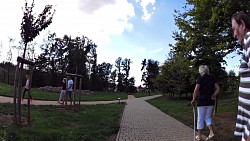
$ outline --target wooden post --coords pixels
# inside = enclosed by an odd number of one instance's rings
[[[65,105],[65,109],[67,109],[67,104],[68,90],[68,79],[66,79],[66,84],[67,82],[66,87],[66,95],[64,95],[64,96],[65,100],[64,98]]]
[[[13,99],[14,103],[14,119],[15,123],[20,125],[21,123],[21,98],[22,94],[21,96],[22,88],[22,76],[23,66],[24,64],[28,64],[32,66],[35,66],[35,63],[20,57],[17,57],[17,61],[18,63],[16,67],[15,79],[14,86],[14,101]],[[18,101],[16,106],[16,91],[17,89],[18,97]],[[31,78],[30,81],[31,83]],[[29,84],[31,84],[30,82]]]
[[[18,62],[16,66],[15,74],[14,85],[14,93],[13,102],[14,106],[13,104],[14,108],[14,123],[17,123],[17,110],[16,112],[17,106],[17,100],[16,102],[17,94],[17,89],[18,81],[17,77],[19,74],[19,68],[20,62]]]
[[[21,124],[21,94],[22,90],[21,92],[22,88],[22,70],[23,69],[19,68],[18,79],[18,103],[17,107],[18,105],[17,109],[18,113],[17,111],[18,118],[17,123],[18,125]],[[21,66],[23,66],[23,64],[21,61]]]
[[[69,73],[66,73],[67,77],[68,76],[74,77],[74,84],[73,99],[73,109],[75,112],[76,104],[75,106],[76,102],[76,91],[77,93],[76,89],[77,83],[77,79],[78,77],[81,78],[84,76],[81,75]],[[80,79],[80,85],[82,85],[82,80]],[[81,92],[81,86],[79,86],[80,91],[79,96]],[[79,106],[80,104],[80,97],[79,99]]]
[[[74,80],[74,84],[73,97],[73,109],[75,112],[75,106],[76,102],[75,104],[76,96],[76,90],[77,80],[77,76],[75,76]]]
[[[28,93],[28,124],[30,124],[30,97],[31,87],[32,79],[33,71],[33,67],[32,66],[28,66],[32,68],[30,68],[29,80],[29,84],[28,88],[29,86]]]
[[[82,78],[80,78],[79,91],[79,111],[80,109],[80,104],[81,106],[80,102],[81,104],[81,100],[82,88]]]

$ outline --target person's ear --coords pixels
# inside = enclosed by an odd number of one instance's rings
[[[244,32],[245,31],[247,30],[245,24],[246,23],[242,20],[241,19],[241,24]]]

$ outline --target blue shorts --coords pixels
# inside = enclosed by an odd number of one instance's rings
[[[212,124],[212,115],[214,106],[198,106],[197,109],[198,116],[197,123],[197,129],[202,129],[204,128],[204,124],[205,122],[207,126],[208,126]]]
[[[71,96],[72,95],[72,91],[68,91],[67,94],[67,95]]]

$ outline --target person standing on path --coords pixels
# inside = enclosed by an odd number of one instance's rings
[[[22,102],[25,96],[26,91],[29,91],[29,78],[30,78],[28,74],[26,74],[26,83],[24,87],[23,95],[22,100]],[[30,100],[32,103],[32,96],[30,94]]]
[[[63,104],[64,103],[64,99],[63,98],[66,93],[66,89],[67,85],[66,80],[68,79],[64,78],[63,77],[62,86],[62,87],[59,98],[58,103]]]
[[[212,113],[214,108],[216,96],[217,96],[220,90],[220,86],[218,84],[209,74],[209,70],[208,66],[204,65],[202,65],[199,67],[199,71],[200,75],[197,80],[196,83],[196,85],[193,94],[193,98],[191,102],[191,103],[193,106],[197,98],[197,110],[198,115],[197,124],[198,135],[196,136],[196,140],[201,141],[202,139],[202,131],[204,127],[204,122],[205,122],[209,129],[209,134],[206,140],[209,140],[213,138],[215,134],[214,133],[212,123]]]
[[[73,90],[73,81],[71,77],[72,76],[68,76],[68,80],[67,89],[67,96],[68,94],[70,101],[71,106],[72,104],[72,95],[71,97]]]
[[[238,110],[236,124],[236,128],[234,134],[236,136],[240,136],[242,141],[250,141],[250,135],[249,137],[250,131],[250,80],[250,19],[248,15],[242,11],[234,13],[231,19],[233,33],[235,38],[237,38],[240,43],[243,47],[243,52],[240,66],[239,70],[240,78],[239,93],[238,106]]]

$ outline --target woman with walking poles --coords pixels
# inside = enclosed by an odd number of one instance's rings
[[[196,81],[196,85],[193,94],[193,98],[191,102],[191,103],[194,107],[195,101],[197,101],[197,114],[198,112],[197,125],[198,135],[196,136],[196,140],[201,141],[202,139],[202,131],[204,127],[204,124],[205,122],[209,129],[209,134],[206,140],[208,140],[212,139],[215,135],[213,130],[212,121],[212,115],[215,103],[216,96],[217,96],[220,90],[220,86],[218,84],[209,74],[209,69],[207,65],[202,65],[199,67],[199,71],[200,75]]]

